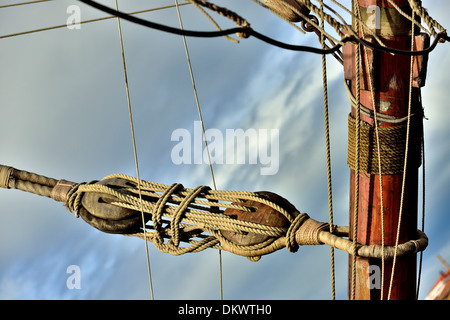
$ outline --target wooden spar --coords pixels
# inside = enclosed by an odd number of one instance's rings
[[[359,189],[357,231],[357,242],[368,245],[382,244],[382,231],[384,227],[384,245],[391,246],[396,244],[402,189],[403,173],[393,174],[382,174],[384,225],[382,227],[382,216],[380,192],[380,175],[362,172],[357,173],[351,168],[350,179],[350,238],[353,239],[353,228],[355,201],[355,182],[359,176]],[[376,112],[402,118],[408,115],[408,111],[411,57],[391,54],[379,51],[365,50],[361,45],[360,103],[367,108],[373,110],[373,105],[369,73],[373,81]],[[377,34],[387,46],[398,49],[411,50],[411,21],[404,18],[385,0],[353,0],[358,2],[363,22],[374,27]],[[384,278],[381,278],[382,264],[380,259],[356,257],[355,300],[381,300],[381,288],[383,288],[383,300],[388,298],[393,262],[385,260],[384,265]],[[408,163],[399,237],[399,244],[415,238],[417,229],[418,183],[418,167]],[[397,259],[390,298],[392,300],[416,299],[416,253]],[[424,85],[426,58],[418,57],[414,61],[414,86],[412,92],[412,113],[418,113],[421,118],[420,87]],[[356,75],[355,71],[356,55],[356,45],[350,44],[344,47],[345,71],[346,80],[350,81],[353,95],[356,96]],[[409,147],[408,159],[421,153],[420,139],[416,139]],[[353,256],[349,255],[348,290],[348,297],[351,298],[352,282]],[[420,46],[424,44],[423,37],[416,28],[415,50],[420,50]],[[412,13],[407,0],[394,0],[405,12]],[[373,126],[373,118],[361,114],[361,120]],[[380,127],[398,126],[397,124],[378,121]],[[374,41],[366,32],[365,40]],[[354,105],[351,113],[355,118],[356,112]],[[416,125],[412,130],[418,130]],[[360,30],[359,36],[363,36]]]

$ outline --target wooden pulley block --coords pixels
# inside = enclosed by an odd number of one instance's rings
[[[231,208],[227,208],[224,213],[225,215],[230,216],[238,220],[252,222],[268,226],[279,227],[289,227],[290,224],[288,220],[284,215],[273,208],[260,202],[251,200],[248,200],[244,202],[236,202],[232,204],[248,207],[252,212],[247,212],[237,209]],[[251,233],[238,233],[231,231],[222,230],[221,233],[227,240],[239,245],[252,245],[261,243],[269,239],[271,236]],[[265,191],[261,191],[256,193],[263,198],[272,202],[283,208],[295,218],[299,213],[295,207],[288,201],[284,198],[274,193]]]
[[[291,6],[297,10],[304,15],[308,16],[310,12],[307,8],[298,3],[298,1],[294,0],[262,0],[263,3],[268,7],[273,10],[278,14],[286,19],[291,22],[299,22],[303,20],[299,14],[293,10],[288,6]]]
[[[120,200],[110,195],[99,192],[88,192],[83,195],[81,202],[83,207],[79,213],[83,220],[103,232],[121,234],[137,230],[142,226],[142,218],[139,212],[112,204],[112,202],[116,202]],[[95,182],[98,184],[102,184],[126,194],[130,193],[124,189],[131,187],[126,180],[118,178],[110,178]]]
[[[125,208],[111,204],[111,202],[116,202],[121,201],[113,196],[99,192],[94,193],[90,192],[84,195],[82,199],[82,204],[90,213],[99,218],[111,220],[120,220],[129,218],[135,216],[140,213],[133,210]],[[119,178],[109,178],[111,179],[106,179],[96,182],[96,184],[104,185],[122,192],[122,193],[131,194],[124,190],[131,185],[127,185],[127,181]]]

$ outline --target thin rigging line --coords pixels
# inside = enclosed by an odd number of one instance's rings
[[[53,1],[51,0],[37,0],[33,1],[25,2],[13,4],[2,5],[1,4],[0,9],[5,8],[17,6],[33,4],[44,2]]]
[[[409,150],[410,131],[411,117],[412,98],[413,82],[413,69],[414,59],[415,58],[411,57],[410,66],[410,77],[409,90],[408,111],[407,130],[406,134],[405,151],[405,156],[403,174],[402,180],[401,195],[399,213],[395,245],[394,256],[391,275],[388,296],[388,300],[390,300],[391,290],[393,286],[394,276],[397,259],[397,252],[399,241],[400,232],[403,212],[405,189],[407,170],[407,166]],[[415,17],[415,13],[413,10],[412,15],[413,23],[412,21],[411,40],[411,47],[414,51],[415,39],[415,30],[414,23]]]
[[[209,166],[211,174],[214,190],[217,190],[213,168],[212,166],[210,154],[206,137],[205,129],[200,105],[194,77],[188,48],[186,38],[183,34],[182,36],[183,42],[186,54],[187,61],[195,98],[198,113],[200,122],[201,123],[202,131],[209,162]],[[221,250],[219,250],[219,271],[220,293],[220,299],[223,300],[223,288],[222,265],[222,257]],[[183,25],[181,17],[181,14],[179,9],[178,0],[175,0],[175,4],[177,11],[179,22],[181,30],[183,30]]]
[[[381,167],[381,153],[380,148],[379,129],[378,112],[376,106],[374,88],[374,81],[371,72],[368,72],[370,93],[371,95],[373,112],[374,116],[374,124],[378,157],[378,173],[379,177],[380,199],[381,226],[381,242],[382,248],[381,271],[381,287],[380,300],[383,300],[384,294],[385,263],[384,254],[385,243],[384,204],[384,200],[383,181],[383,177]],[[370,65],[368,59],[368,49],[364,46],[365,59],[365,63],[368,68]],[[356,17],[361,21],[361,11],[358,5]],[[365,36],[364,28],[361,28],[361,32],[364,38]]]
[[[128,107],[131,129],[133,148],[135,163],[137,179],[137,186],[139,194],[140,206],[142,219],[144,238],[147,239],[146,234],[146,225],[144,215],[143,207],[141,190],[139,169],[135,136],[131,105],[129,90],[127,72],[123,42],[122,32],[121,29],[120,18],[118,17],[117,19],[122,57],[124,74],[126,91]],[[148,246],[148,241],[144,241],[147,261],[148,274],[149,282],[150,287],[151,299],[154,300],[153,288],[152,281],[150,263],[149,253]],[[118,0],[115,0],[117,11],[118,9]]]
[[[322,64],[323,82],[324,104],[325,131],[326,141],[327,169],[328,196],[329,212],[329,222],[330,232],[333,232],[333,219],[332,186],[331,160],[330,141],[329,111],[328,100],[327,74],[326,55],[322,55]],[[332,300],[335,300],[335,261],[334,248],[330,246],[330,253],[331,275],[331,286]],[[325,37],[324,33],[321,33],[320,40],[323,49],[325,47]],[[325,19],[321,16],[320,24],[321,28],[324,28]],[[321,10],[323,11],[323,1],[321,0],[320,5]]]
[[[10,34],[0,36],[0,39],[18,36],[45,31],[57,29],[67,27],[67,24],[59,25],[41,28],[26,31]],[[166,5],[166,6],[136,11],[127,13],[128,15],[132,15],[150,12],[160,10],[171,8],[175,7],[175,5]],[[93,22],[101,21],[116,18],[118,17],[115,15],[98,18],[91,19],[78,22],[77,25],[85,24]],[[180,6],[190,4],[190,2],[184,2],[179,4]],[[52,0],[45,0],[50,1]]]

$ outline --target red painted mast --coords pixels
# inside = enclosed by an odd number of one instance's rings
[[[382,174],[383,210],[381,210],[380,183],[380,175],[373,172],[363,172],[357,173],[351,168],[350,181],[350,240],[354,237],[352,230],[353,226],[356,200],[355,195],[355,184],[359,176],[359,194],[357,228],[357,242],[368,245],[382,245],[382,231],[384,228],[384,245],[389,246],[395,245],[397,236],[402,189],[403,172],[391,174]],[[360,80],[360,104],[373,111],[375,105],[378,113],[401,118],[408,116],[410,85],[411,56],[396,55],[360,46],[361,75]],[[359,6],[362,22],[373,26],[376,33],[386,46],[403,50],[411,50],[411,35],[412,23],[400,15],[387,0],[355,0]],[[383,299],[388,299],[393,260],[384,260],[384,276],[381,280],[382,263],[380,259],[356,257],[356,265],[355,284],[353,288],[353,256],[349,254],[348,298],[352,299],[352,291],[356,300],[381,300],[381,288],[383,288]],[[415,238],[417,228],[418,164],[410,160],[407,165],[399,238],[399,244]],[[391,300],[408,299],[416,299],[416,253],[397,259],[390,297]],[[414,61],[414,85],[411,92],[412,112],[416,114],[415,118],[421,118],[420,86],[424,85],[424,59],[417,57]],[[350,85],[353,95],[356,96],[356,45],[350,44],[344,47],[345,75]],[[408,159],[420,157],[421,148],[420,139],[421,127],[411,124],[411,134],[416,137],[410,139]],[[415,29],[415,50],[420,50],[426,38]],[[407,0],[393,0],[394,3],[410,14],[411,10]],[[360,119],[369,125],[374,126],[374,117],[361,114]],[[397,123],[378,121],[380,128],[402,125]],[[373,38],[365,31],[365,39],[374,42]],[[356,110],[354,105],[351,111],[351,116],[356,117]],[[375,100],[375,104],[372,99],[372,89]],[[369,85],[372,78],[373,86]],[[359,36],[364,36],[360,30]]]

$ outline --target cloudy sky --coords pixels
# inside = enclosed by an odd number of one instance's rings
[[[136,176],[117,25],[116,19],[82,25],[80,29],[70,30],[66,28],[0,39],[0,132],[1,164],[53,177],[79,182],[99,179],[114,172]],[[273,175],[261,175],[262,164],[214,164],[217,189],[254,191],[269,190],[286,197],[301,211],[320,221],[328,221],[328,214],[321,64],[321,56],[281,50],[251,38],[236,44],[222,38],[208,39],[187,38],[205,127],[224,133],[229,129],[279,130],[279,171]],[[0,197],[0,299],[150,299],[144,241],[137,239],[101,233],[75,217],[53,200],[14,190],[1,189]],[[185,129],[192,133],[198,116],[183,45],[181,37],[122,22],[123,34],[141,178],[167,184],[178,182],[187,187],[212,184],[208,164],[174,164],[171,153],[177,142],[170,139],[176,129]],[[450,66],[449,44],[438,46],[430,57],[427,84],[424,89],[426,156],[426,231],[431,241],[424,255],[421,298],[428,292],[442,269],[436,257],[438,253],[450,262],[449,214],[450,158],[447,101],[448,70]],[[284,250],[262,258],[257,264],[241,257],[222,253],[224,299],[331,299],[329,247],[302,247],[295,255]],[[160,253],[150,243],[149,251],[155,299],[219,299],[219,255],[215,250],[175,257]],[[348,99],[344,88],[342,67],[330,57],[328,66],[335,224],[348,225],[349,170],[346,164]],[[67,7],[76,3],[80,8],[82,21],[105,15],[76,1],[61,0],[0,9],[0,35],[67,23]],[[299,44],[319,46],[314,35],[303,35],[250,1],[224,0],[215,3],[233,8],[249,20],[254,28],[279,40]],[[194,7],[184,5],[181,9],[185,29],[212,30],[212,26]],[[337,299],[346,299],[347,283],[347,254],[336,252]],[[432,15],[446,27],[450,24],[445,13],[450,11],[448,0],[423,1]],[[139,15],[146,19],[178,27],[177,11],[173,8]],[[139,10],[172,3],[174,1],[120,1],[123,12]],[[72,265],[79,266],[81,273],[81,289],[69,289],[67,268]],[[234,27],[223,19],[217,18],[226,27]],[[18,3],[22,1],[2,0],[2,4]],[[114,6],[114,1],[105,1],[104,5]]]

